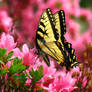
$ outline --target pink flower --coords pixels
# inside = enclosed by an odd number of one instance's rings
[[[43,65],[43,72],[45,75],[46,76],[47,74],[48,77],[54,74],[56,71],[54,64],[54,62],[50,60],[50,66],[47,66],[47,65],[44,60],[41,64]]]
[[[80,29],[80,25],[76,22],[70,19],[68,19],[69,25],[67,26],[66,24],[67,28],[67,33],[65,35],[68,42],[76,42],[80,35],[79,33]],[[68,37],[70,38],[67,38]]]
[[[35,50],[36,49],[30,49],[30,51],[26,44],[24,44],[22,50],[24,55],[23,58],[23,62],[21,62],[25,65],[33,65],[34,64],[36,55],[34,54]]]
[[[85,76],[82,81],[82,86],[85,87],[87,83],[87,77]]]
[[[3,33],[1,36],[0,43],[0,48],[6,48],[7,49],[7,53],[8,52],[14,49],[16,45],[16,43],[14,43],[14,41],[13,37],[8,34]]]
[[[49,84],[53,82],[54,78],[55,77],[53,77],[56,72],[55,65],[54,67],[54,62],[52,61],[50,61],[50,66],[48,67],[46,63],[45,63],[43,60],[41,64],[43,67],[43,73],[44,75],[41,80],[41,85],[40,83],[41,87],[42,87],[47,90],[49,86]]]
[[[66,73],[63,71],[61,72],[57,72],[54,80],[53,83],[52,82],[49,86],[49,91],[47,92],[70,92],[74,89],[77,87],[74,87],[74,85],[76,81],[76,79],[72,78],[70,73],[68,73],[70,72]]]
[[[75,72],[80,73],[81,73],[79,67],[77,66],[73,68],[72,69],[70,72],[71,74]]]
[[[52,67],[48,67],[45,65],[44,64],[42,61],[43,69],[43,71],[44,75],[42,79],[41,80],[42,84],[41,82],[41,87],[43,87],[46,91],[47,92],[70,92],[77,87],[74,87],[74,85],[76,81],[76,79],[71,77],[73,76],[72,75],[73,71],[71,72],[66,73],[65,71],[56,71],[56,70],[53,65],[53,61],[51,65],[53,66]],[[77,71],[79,70],[74,70]]]
[[[13,57],[18,57],[20,60],[23,56],[23,53],[21,52],[19,48],[17,48],[13,49],[14,52]]]
[[[92,14],[91,10],[87,9],[80,9],[80,16],[84,16],[84,17],[87,21],[91,21],[92,19]]]
[[[39,0],[39,4],[40,8],[42,8],[44,11],[46,8],[55,9],[56,4],[57,0],[53,0],[53,2],[50,0],[44,1],[46,0]]]
[[[12,25],[12,20],[8,15],[8,13],[4,10],[0,10],[0,30],[4,31],[4,32],[8,33],[10,28]]]
[[[14,17],[15,15],[17,18],[20,17],[20,16],[22,12],[29,4],[29,1],[31,0],[18,1],[20,0],[10,0],[9,3],[11,3],[6,5],[9,5],[9,13],[12,13]],[[16,9],[17,6],[18,9]],[[7,2],[6,1],[6,3],[7,3]]]

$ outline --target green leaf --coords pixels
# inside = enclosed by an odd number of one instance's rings
[[[0,69],[0,75],[5,75],[6,73],[6,69],[2,69],[1,71]]]
[[[6,48],[1,49],[0,47],[0,57],[4,56],[6,52]]]
[[[18,57],[15,57],[13,61],[13,63],[14,65],[20,62],[17,61],[19,61]]]
[[[40,66],[38,70],[33,70],[33,68],[31,72],[30,70],[29,73],[32,77],[34,82],[39,81],[43,76],[43,66]]]
[[[23,73],[19,75],[14,75],[13,78],[15,81],[19,81],[21,84],[25,84],[26,80],[27,80],[25,74]]]
[[[2,58],[3,62],[6,63],[8,62],[7,55],[4,55]]]
[[[31,65],[26,65],[26,69],[28,69],[30,66]]]
[[[0,59],[0,64],[4,64],[5,63],[1,60]]]
[[[39,90],[36,90],[36,92],[44,92],[44,89],[41,87],[36,85]]]
[[[80,6],[83,8],[88,8],[92,10],[92,0],[80,0]]]
[[[39,73],[43,74],[43,66],[41,65],[38,69]]]
[[[23,58],[19,59],[17,58],[19,57],[15,57],[13,61],[13,64],[17,64],[22,62]]]
[[[36,90],[36,92],[44,92],[44,90],[42,89],[40,90]]]
[[[9,52],[7,57],[8,59],[11,58],[14,52],[12,51],[10,52]]]
[[[9,67],[8,70],[10,73],[15,74],[15,73],[19,73],[23,72],[26,68],[26,66],[25,66],[21,63],[17,63],[19,64],[14,64]]]

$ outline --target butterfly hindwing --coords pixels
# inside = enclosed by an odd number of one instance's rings
[[[73,67],[78,65],[79,63],[77,60],[76,56],[75,55],[75,51],[72,47],[72,44],[68,42],[64,41],[63,44],[64,42],[64,47],[65,47],[69,54],[69,61],[67,62],[70,62],[70,67],[73,68]]]
[[[55,27],[57,28],[59,35],[59,40],[61,40],[61,37],[66,33],[66,29],[65,18],[65,14],[63,10],[61,10],[57,12],[53,15],[55,19]]]
[[[66,29],[65,18],[65,14],[63,10],[61,10],[57,12],[52,16],[54,16],[56,21],[55,24],[56,29],[57,28],[59,36],[59,40],[58,40],[64,47],[64,53],[63,51],[64,55],[63,53],[65,60],[65,62],[64,63],[67,69],[69,68],[67,67],[73,67],[79,64],[79,61],[78,63],[75,55],[75,51],[72,47],[72,43],[71,45],[68,41],[67,43],[66,40],[64,36],[65,32],[66,34]]]

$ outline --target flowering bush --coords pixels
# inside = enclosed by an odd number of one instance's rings
[[[53,0],[53,2],[50,0],[0,0],[0,92],[30,92],[82,92],[91,92],[92,90],[92,11],[88,9],[80,8],[79,4],[80,0]],[[55,64],[54,60],[50,60],[51,65],[48,67],[42,59],[38,58],[37,52],[35,46],[36,32],[40,17],[42,13],[46,8],[50,8],[52,11],[54,13],[60,9],[65,11],[66,25],[67,33],[66,31],[65,37],[68,42],[72,43],[72,45],[75,50],[78,59],[81,63],[81,65],[68,71],[67,72],[65,68]]]

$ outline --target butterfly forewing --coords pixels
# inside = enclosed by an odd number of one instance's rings
[[[53,59],[58,59],[54,52],[52,51],[50,47],[54,45],[52,44],[53,45],[50,44],[49,46],[49,43],[54,43],[57,39],[58,41],[58,37],[57,30],[55,28],[55,21],[54,23],[55,19],[53,18],[52,11],[51,13],[50,9],[46,9],[48,10],[44,11],[40,19],[40,20],[37,31],[36,36],[36,46],[38,50],[39,53],[41,53],[41,55],[45,61],[46,61],[48,65],[50,64],[48,59],[48,55],[52,56],[53,57],[55,58]],[[47,57],[46,55],[47,53]]]
[[[41,17],[40,22],[38,27],[36,36],[38,37],[36,37],[38,42],[38,39],[40,41],[43,42],[47,43],[45,42],[49,42],[56,41],[58,38],[58,34],[54,32],[56,32],[56,30],[54,25],[54,21],[55,21],[53,17],[52,12],[51,13],[50,9],[46,9],[48,10],[44,11]],[[42,41],[42,40],[43,40],[44,41]]]

